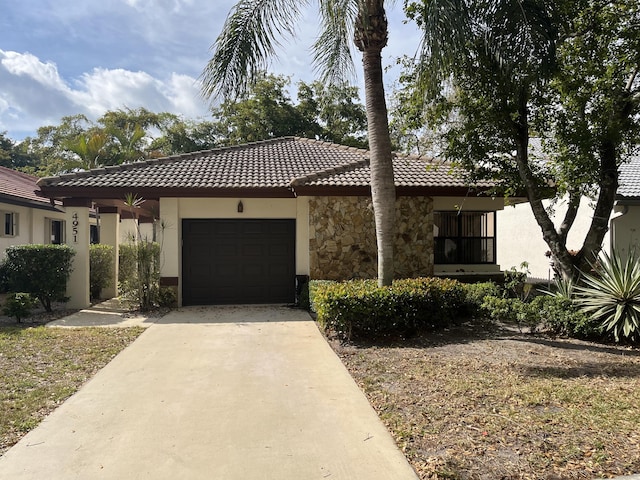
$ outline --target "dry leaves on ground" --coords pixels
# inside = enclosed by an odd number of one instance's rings
[[[388,346],[355,344],[341,345],[336,340],[331,343],[422,479],[592,479],[640,472],[640,351],[623,347],[601,345],[575,340],[550,338],[491,328],[468,327],[455,329]]]

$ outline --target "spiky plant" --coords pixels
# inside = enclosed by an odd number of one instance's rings
[[[556,277],[553,288],[547,289],[541,289],[542,292],[552,297],[561,298],[569,300],[573,300],[575,295],[575,289],[576,283],[570,278]]]
[[[583,274],[583,284],[574,288],[577,292],[576,300],[582,311],[594,318],[600,320],[607,331],[612,331],[617,342],[622,337],[635,340],[640,332],[640,255],[634,250],[630,250],[629,254],[625,261],[615,250],[609,255],[603,252],[594,268],[595,274]]]

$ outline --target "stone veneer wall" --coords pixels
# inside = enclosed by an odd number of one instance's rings
[[[377,252],[372,202],[370,197],[346,197],[310,197],[309,209],[310,275],[312,279],[342,280],[356,278],[377,278]],[[395,278],[424,276],[433,274],[433,212],[432,199],[428,197],[398,197],[396,201],[396,238],[394,256]]]

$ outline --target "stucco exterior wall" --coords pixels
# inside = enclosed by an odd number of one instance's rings
[[[39,244],[48,243],[47,234],[45,230],[47,226],[47,219],[64,220],[66,219],[65,213],[56,211],[32,208],[10,204],[0,203],[0,212],[12,212],[18,214],[18,227],[17,235],[13,236],[4,236],[0,235],[0,259],[4,257],[5,250],[10,246],[30,244]]]
[[[529,204],[523,203],[512,206],[506,206],[503,212],[498,212],[497,225],[497,261],[505,270],[514,266],[519,267],[522,262],[527,262],[531,277],[544,280],[554,277],[550,264],[550,259],[544,255],[550,249],[542,237],[542,232],[534,217]],[[581,247],[593,217],[593,209],[589,198],[582,198],[577,217],[567,239],[567,247],[571,250],[579,250]],[[567,202],[563,200],[554,205],[552,219],[557,228],[562,221],[567,210]],[[608,232],[603,241],[603,248],[609,252],[610,238]],[[548,208],[550,204],[549,200],[542,203]]]
[[[129,243],[135,241],[140,233],[143,239],[149,240],[153,239],[153,223],[142,223],[138,224],[136,220],[128,218],[123,218],[120,220],[119,233],[119,239],[120,243]]]
[[[611,248],[615,249],[620,254],[625,258],[631,248],[636,250],[640,248],[640,205],[632,205],[628,206],[622,205],[616,207],[611,222]]]
[[[309,226],[310,276],[314,279],[344,280],[354,278],[377,278],[377,253],[373,209],[370,197],[310,197],[309,202]],[[431,275],[433,271],[433,228],[432,199],[428,197],[399,197],[396,202],[396,221],[397,235],[395,245],[395,278]]]

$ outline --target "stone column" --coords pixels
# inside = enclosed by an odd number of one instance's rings
[[[72,198],[64,200],[63,204],[66,210],[66,243],[76,251],[73,258],[71,275],[67,284],[68,307],[75,309],[87,308],[90,304],[89,256],[90,234],[89,212],[91,205],[91,200],[82,198]]]
[[[106,299],[113,298],[118,296],[118,281],[119,259],[120,215],[117,207],[99,207],[100,231],[100,243],[106,245],[112,246],[114,255],[112,267],[112,282],[110,286],[103,289],[101,297]]]

